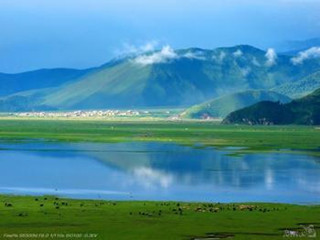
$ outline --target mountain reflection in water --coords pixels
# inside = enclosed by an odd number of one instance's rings
[[[229,156],[238,148],[226,148],[222,150],[211,148],[194,148],[175,144],[161,143],[142,143],[138,142],[109,144],[101,143],[50,143],[40,142],[7,143],[1,142],[0,147],[0,167],[1,171],[0,180],[0,193],[29,194],[50,194],[78,198],[94,198],[129,200],[166,200],[189,201],[237,202],[254,201],[298,203],[320,203],[320,169],[319,158],[301,154],[277,153],[260,153],[235,156]]]

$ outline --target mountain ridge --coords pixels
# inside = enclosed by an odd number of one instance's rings
[[[231,47],[223,47],[210,50],[195,48],[182,49],[174,50],[167,45],[160,50],[114,59],[99,67],[86,70],[79,75],[41,88],[33,88],[29,87],[23,91],[15,92],[1,97],[0,110],[6,112],[6,106],[15,105],[20,110],[38,110],[50,108],[61,110],[105,108],[126,108],[169,106],[189,106],[203,102],[213,98],[241,91],[262,89],[267,90],[272,89],[276,91],[278,86],[295,82],[315,72],[320,70],[320,58],[306,59],[297,65],[292,62],[292,57],[284,55],[278,55],[271,49],[266,51],[247,45],[239,45]],[[27,106],[23,102],[19,108],[20,101],[29,102]],[[14,111],[14,107],[9,107],[10,111]]]
[[[78,78],[90,72],[94,68],[88,69],[82,69],[84,70],[65,68],[57,68],[49,69],[45,68],[45,69],[34,70],[20,73],[0,73],[0,82],[2,87],[0,89],[0,97],[23,91],[29,90],[37,88],[44,88],[57,86],[61,84]]]
[[[320,125],[320,88],[310,94],[306,96],[299,99],[294,100],[286,104],[282,104],[279,102],[262,101],[253,105],[236,111],[229,114],[223,121],[224,124],[246,124],[253,125],[262,124],[266,125],[275,124],[292,124],[315,125]]]
[[[201,104],[193,106],[184,111],[181,116],[185,118],[197,119],[210,118],[224,118],[230,113],[234,111],[251,105],[258,102],[263,101],[279,101],[282,103],[286,103],[291,101],[290,97],[268,90],[245,90],[247,91],[238,92],[217,98],[211,100]]]

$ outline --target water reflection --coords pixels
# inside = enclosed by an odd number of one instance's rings
[[[0,162],[0,193],[14,193],[51,194],[82,198],[91,198],[147,200],[168,200],[238,202],[243,201],[258,201],[304,203],[320,203],[320,171],[319,158],[303,155],[280,153],[253,154],[235,157],[230,156],[229,153],[238,150],[231,148],[220,150],[209,148],[193,148],[174,144],[154,143],[126,143],[110,144],[76,143],[70,144],[35,142],[29,143],[0,143]]]

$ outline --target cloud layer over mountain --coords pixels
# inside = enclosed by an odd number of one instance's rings
[[[309,49],[301,52],[298,55],[298,56],[292,58],[291,60],[293,64],[298,65],[296,64],[301,64],[306,60],[314,58],[320,58],[320,47],[313,47]]]

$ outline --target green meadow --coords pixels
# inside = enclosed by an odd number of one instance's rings
[[[143,240],[172,239],[221,239],[229,237],[233,239],[284,239],[285,230],[291,230],[301,235],[305,234],[304,227],[310,226],[317,231],[320,226],[320,206],[307,206],[276,204],[250,203],[242,204],[202,203],[156,202],[128,202],[92,200],[78,200],[62,199],[51,196],[32,197],[0,196],[0,238],[5,239],[103,239],[139,239]]]
[[[37,119],[4,119],[0,119],[0,137],[4,140],[39,139],[50,141],[54,141],[77,142],[81,141],[90,142],[112,142],[145,141],[173,142],[186,145],[198,145],[220,147],[236,146],[237,147],[245,147],[238,153],[247,153],[253,151],[292,151],[297,152],[302,151],[315,155],[319,155],[320,141],[320,128],[313,126],[298,126],[294,125],[282,126],[256,126],[234,125],[223,125],[216,122],[202,121],[167,121],[121,120],[117,121],[107,120],[59,120]]]

